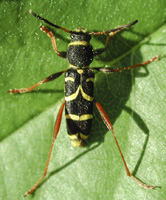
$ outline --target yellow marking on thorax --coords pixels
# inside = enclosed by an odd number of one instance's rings
[[[91,114],[85,114],[80,116],[73,114],[69,114],[65,116],[67,120],[68,119],[71,119],[75,121],[84,121],[90,119],[94,118],[93,117],[93,115]]]
[[[74,82],[74,78],[70,77],[66,77],[65,80],[65,82],[70,81]]]
[[[85,41],[72,41],[74,42],[70,42],[68,45],[68,47],[72,45],[73,46],[78,46],[79,45],[86,46],[90,45],[90,43]]]
[[[93,101],[93,97],[90,96],[86,94],[83,90],[82,86],[80,84],[79,86],[76,91],[76,92],[69,96],[65,97],[65,101],[71,101],[77,98],[77,97],[79,93],[80,90],[81,92],[81,93],[84,99],[86,99],[88,101]]]
[[[91,81],[94,82],[94,78],[90,77],[92,78],[87,78],[86,81],[87,82]]]

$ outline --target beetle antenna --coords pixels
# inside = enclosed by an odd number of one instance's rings
[[[35,17],[43,21],[51,26],[54,26],[52,27],[60,29],[71,34],[73,32],[71,31],[70,31],[64,28],[54,24],[50,22],[42,17],[35,13],[30,9],[29,12],[31,14]]]
[[[129,27],[132,26],[138,22],[138,20],[133,21],[132,23],[118,27],[114,29],[105,31],[97,32],[89,32],[89,35],[96,35],[107,34],[107,33],[119,31]]]

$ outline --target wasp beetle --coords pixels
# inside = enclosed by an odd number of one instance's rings
[[[69,69],[58,72],[49,76],[43,80],[28,88],[18,89],[10,89],[8,93],[17,93],[30,92],[39,85],[53,80],[59,77],[60,75],[65,74],[65,100],[62,104],[59,111],[55,124],[54,129],[53,138],[47,161],[45,169],[43,174],[36,184],[28,191],[26,192],[24,196],[31,194],[39,185],[47,173],[48,166],[54,143],[58,133],[60,127],[62,115],[65,106],[65,114],[67,126],[68,135],[74,147],[80,147],[83,145],[83,141],[87,139],[90,133],[92,123],[93,115],[93,104],[95,104],[100,114],[103,121],[107,127],[112,133],[114,138],[123,162],[128,176],[130,177],[142,186],[149,189],[157,186],[151,186],[144,183],[132,175],[129,170],[117,140],[114,132],[113,127],[106,113],[100,104],[94,100],[93,96],[94,82],[94,70],[106,73],[117,72],[143,66],[159,59],[157,55],[151,59],[144,62],[120,69],[108,68],[110,67],[92,68],[90,70],[89,66],[93,60],[93,57],[100,54],[105,51],[108,46],[111,37],[120,31],[124,29],[132,26],[138,22],[138,20],[126,25],[120,26],[114,29],[105,31],[97,32],[88,32],[82,28],[78,28],[73,31],[68,30],[52,23],[38,15],[31,10],[30,9],[30,13],[35,17],[43,21],[51,26],[55,28],[60,29],[70,34],[71,41],[68,45],[68,49],[67,52],[59,52],[56,44],[56,40],[52,32],[48,30],[45,26],[40,26],[41,30],[47,34],[51,39],[55,53],[59,56],[63,58],[67,58],[69,65]],[[105,46],[106,47],[94,50],[90,44],[91,36],[97,35],[101,35],[104,34],[108,34]]]

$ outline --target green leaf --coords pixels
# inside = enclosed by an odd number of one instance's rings
[[[0,75],[1,79],[0,90],[0,110],[1,114],[0,121],[1,132],[0,155],[0,199],[7,200],[22,200],[24,193],[34,185],[43,173],[52,139],[54,123],[59,109],[64,97],[64,80],[63,76],[54,81],[41,86],[30,93],[11,95],[5,92],[12,88],[22,88],[31,86],[49,75],[67,68],[68,64],[66,60],[58,57],[53,50],[50,38],[39,30],[40,21],[29,14],[29,8],[52,22],[71,30],[77,27],[85,27],[89,31],[109,30],[120,25],[130,23],[138,18],[139,22],[131,28],[112,38],[109,47],[105,53],[95,59],[91,66],[99,67],[110,66],[120,68],[144,61],[161,54],[161,59],[146,67],[108,75],[100,73],[96,73],[95,92],[95,99],[101,103],[111,120],[121,148],[129,168],[134,175],[148,184],[162,186],[154,190],[147,190],[141,187],[131,179],[127,175],[117,148],[111,133],[107,129],[101,119],[97,110],[94,110],[94,120],[90,138],[84,148],[72,148],[67,135],[65,120],[64,116],[59,134],[54,147],[49,166],[47,176],[36,191],[26,199],[59,200],[74,199],[87,200],[107,199],[116,200],[138,200],[142,199],[151,200],[161,200],[166,199],[166,185],[165,181],[166,167],[166,138],[165,133],[166,103],[165,96],[166,92],[165,65],[166,60],[165,56],[166,48],[165,2],[161,0],[155,1],[115,1],[111,0],[93,1],[74,0],[44,1],[11,1],[3,0],[0,4],[1,19],[0,40],[0,52],[1,56]],[[69,40],[69,35],[60,30],[53,30],[57,40],[58,50],[66,51]],[[103,47],[107,36],[97,36],[92,39],[93,49]]]

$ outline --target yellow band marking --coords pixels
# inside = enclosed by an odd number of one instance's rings
[[[72,41],[74,42],[70,42],[68,46],[68,47],[72,45],[72,46],[83,45],[81,46],[86,46],[90,45],[88,42],[84,41]]]
[[[89,135],[85,135],[81,133],[80,132],[80,137],[85,140],[89,137]]]
[[[81,139],[79,140],[71,140],[71,143],[73,147],[82,147],[82,140]]]
[[[80,84],[79,86],[76,91],[76,92],[71,95],[67,97],[65,97],[65,101],[71,101],[77,98],[77,97],[79,93],[80,90],[81,92],[81,93],[84,99],[86,99],[88,101],[93,101],[93,97],[90,96],[86,94],[83,90],[82,86]]]
[[[90,119],[94,118],[93,117],[93,115],[91,114],[85,114],[80,116],[73,114],[69,114],[65,116],[67,120],[68,119],[71,119],[75,121],[84,121]]]
[[[87,78],[86,81],[87,82],[91,81],[94,82],[94,78]]]
[[[76,92],[71,95],[67,97],[65,97],[65,101],[71,101],[75,99],[76,99],[77,95],[78,97],[79,90],[79,86],[76,91]]]
[[[80,85],[79,87],[81,91],[81,93],[84,99],[86,99],[88,101],[93,101],[93,97],[90,96],[86,94],[83,90],[82,86]]]
[[[72,146],[75,147],[81,147],[82,145],[82,140],[79,136],[79,133],[77,133],[73,135],[68,135],[71,141]]]
[[[82,75],[83,71],[82,69],[78,69],[77,71],[80,75],[81,73]]]
[[[80,68],[80,67],[70,64],[69,66],[69,70],[71,68],[80,69]],[[84,66],[82,67],[81,68],[81,69],[89,68],[89,66]]]
[[[77,133],[73,135],[68,135],[71,141],[73,147],[81,147],[82,145],[82,139],[85,140],[90,136],[85,135],[81,133]]]
[[[78,134],[80,133],[77,133],[73,135],[68,135],[71,140],[77,140],[80,134],[80,138],[85,139],[86,139],[90,136],[89,135],[85,135],[82,133]]]
[[[77,139],[79,134],[77,133],[73,135],[68,135],[71,140],[76,140]]]
[[[82,133],[79,134],[77,133],[73,135],[68,135],[71,141],[72,140],[77,140],[78,139],[78,135],[80,135],[80,138],[83,138],[81,139],[86,140],[89,136],[90,135],[85,135]]]
[[[70,77],[66,77],[65,80],[65,82],[70,81],[74,82],[74,78]]]

